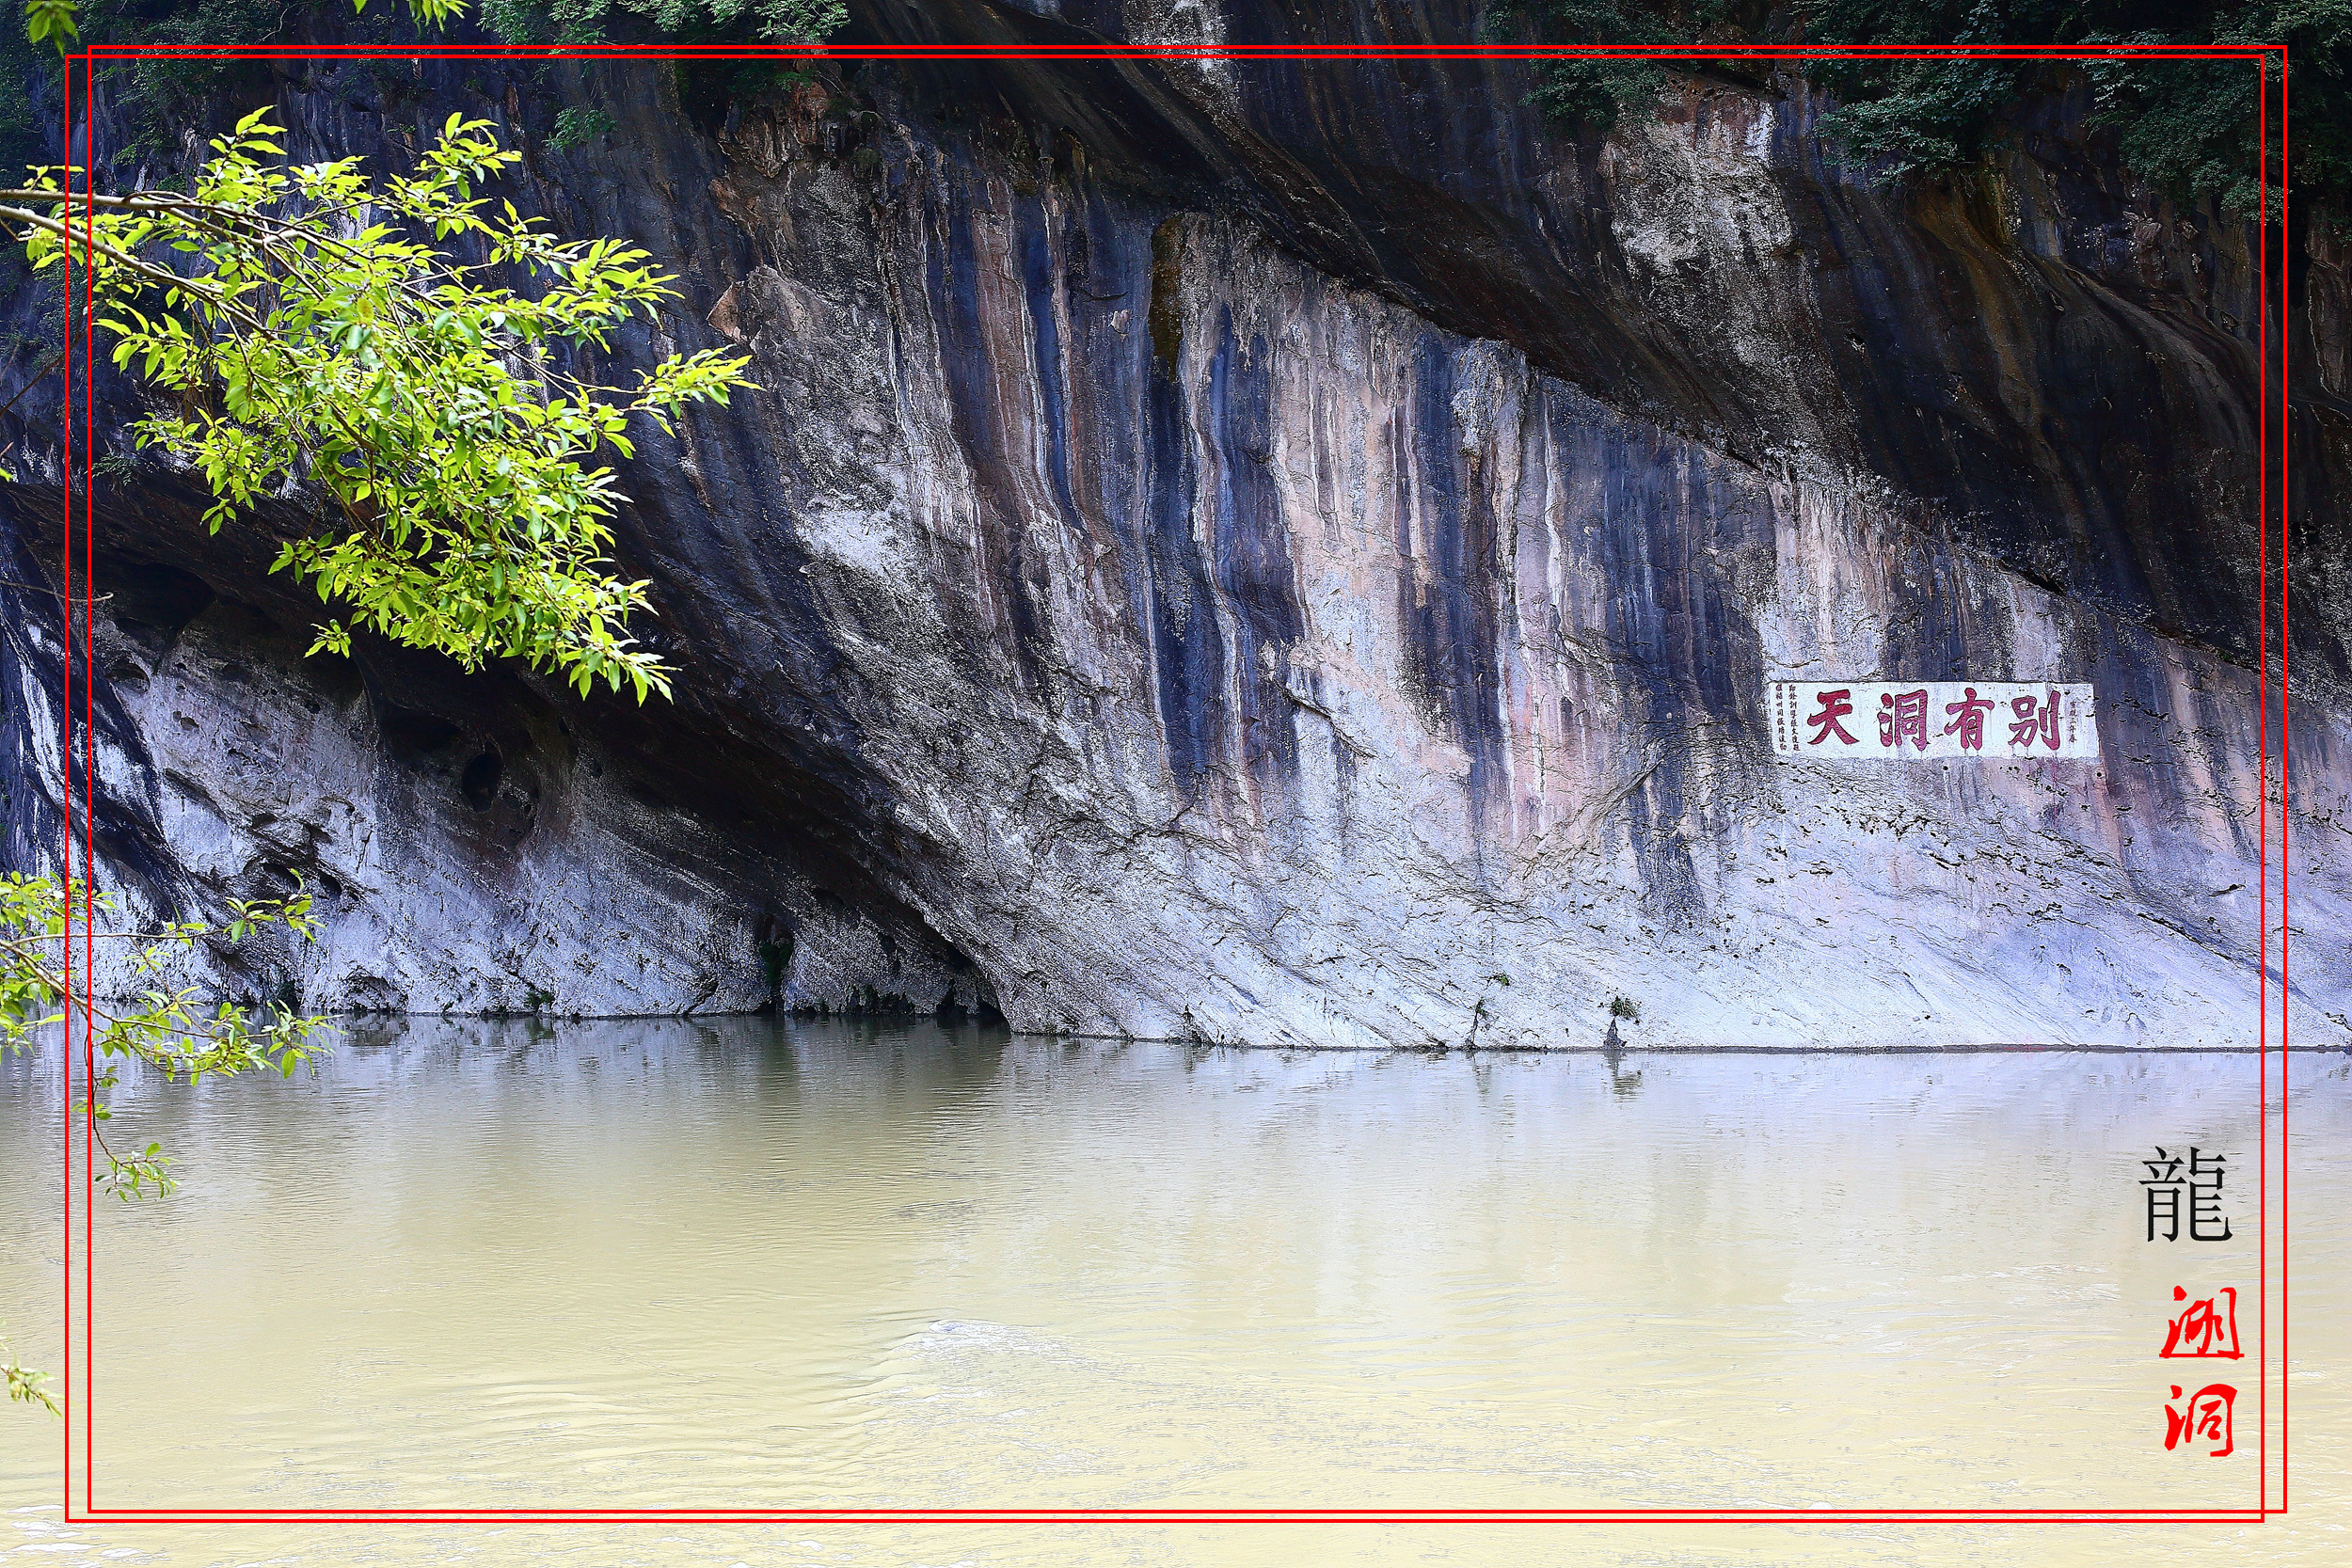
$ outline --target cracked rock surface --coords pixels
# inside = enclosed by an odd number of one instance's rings
[[[317,606],[262,570],[294,510],[208,537],[186,481],[151,466],[106,483],[97,507],[98,843],[135,906],[199,911],[305,878],[326,917],[324,941],[209,956],[238,987],[321,1006],[426,1011],[999,1010],[1016,1028],[1252,1043],[1384,1047],[1660,1045],[2253,1044],[2258,1012],[2259,832],[2289,825],[2293,1037],[2352,1044],[2352,705],[2347,705],[2345,254],[2314,234],[2274,341],[2292,352],[2293,745],[2265,806],[2257,764],[2256,288],[2249,233],[2132,186],[2085,129],[2079,93],[2027,106],[2005,160],[1952,187],[1887,192],[1823,161],[1812,96],[1692,85],[1597,141],[1543,124],[1516,66],[879,66],[718,108],[670,71],[564,65],[535,86],[487,63],[429,64],[397,103],[343,68],[291,62],[268,86],[297,155],[389,153],[461,108],[533,150],[508,196],[569,229],[628,235],[676,274],[685,297],[626,356],[741,343],[763,391],[644,439],[624,474],[621,567],[651,581],[678,701],[643,707],[372,645],[348,661],[300,657]],[[2092,682],[2100,701],[2098,761],[1812,764],[1771,754],[1764,683],[1836,679]],[[5,779],[11,864],[56,852],[56,405],[29,393],[7,420],[28,456],[8,496]],[[1280,7],[871,7],[863,24],[897,38],[1303,37]],[[618,124],[607,142],[557,153],[542,138],[565,103],[599,103]],[[1337,6],[1311,24],[1322,39],[1380,38],[1372,11]],[[135,414],[135,388],[101,380],[102,427]]]

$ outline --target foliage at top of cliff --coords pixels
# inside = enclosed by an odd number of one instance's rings
[[[820,41],[847,24],[844,0],[401,0],[389,5],[346,4],[342,0],[25,0],[17,27],[0,26],[0,166],[18,169],[43,157],[43,123],[55,111],[57,54],[43,39],[77,34],[82,42],[255,44],[281,40],[311,16],[341,14],[342,28],[366,41],[386,42],[433,33],[469,17],[491,36],[512,43],[546,43],[665,40],[691,43],[786,43]],[[132,152],[170,145],[186,112],[252,68],[247,61],[155,58],[115,63],[101,70],[125,81],[133,132]],[[734,71],[740,89],[768,85],[777,67]]]
[[[68,41],[168,45],[263,43],[278,40],[307,8],[281,0],[26,0],[18,27],[0,26],[0,167],[14,173],[52,156],[44,142],[55,124],[61,71],[58,53]],[[171,145],[188,106],[213,94],[250,64],[235,60],[154,58],[112,63],[100,68],[102,76],[122,87],[134,135],[128,154]],[[405,28],[408,36],[463,14],[466,0],[403,0],[360,17],[360,31],[388,42]]]
[[[483,0],[483,20],[496,35],[511,42],[592,43],[631,39],[659,38],[686,42],[725,41],[820,42],[848,22],[844,0]]]
[[[1534,101],[1560,119],[1597,129],[1654,102],[1672,72],[1695,72],[1763,85],[1772,64],[1739,52],[1751,43],[2286,43],[2295,108],[2292,184],[2300,191],[2352,198],[2352,0],[1502,0],[1490,16],[1490,34],[1565,43],[1724,46],[1712,60],[1630,57],[1554,61],[1541,69]],[[1999,139],[2007,116],[2062,69],[2039,61],[1810,60],[1801,69],[1842,101],[1822,130],[1841,154],[1884,179],[1939,175],[1979,161]],[[2265,206],[2256,182],[2258,77],[2245,61],[2144,60],[2090,65],[2101,126],[2114,134],[2127,167],[2183,199],[2214,198],[2232,216],[2251,216]],[[474,18],[495,37],[513,42],[815,42],[847,24],[845,0],[480,0]],[[81,36],[124,42],[257,43],[279,37],[312,7],[282,0],[79,0]],[[25,0],[24,26],[0,30],[0,161],[22,165],[38,155],[36,85],[46,65],[25,36],[52,26],[71,0]],[[173,111],[220,86],[232,62],[152,60],[125,66],[155,142],[162,142]],[[738,92],[768,85],[780,66],[714,67]],[[468,8],[456,0],[413,0],[408,8],[429,23]],[[389,38],[403,24],[394,7],[375,7],[367,25]]]
[[[1565,60],[1543,67],[1534,100],[1561,119],[1604,130],[1620,113],[1647,107],[1674,71],[1762,83],[1772,63],[1739,51],[1745,44],[2137,43],[2286,43],[2294,117],[2292,183],[2296,189],[2339,198],[2352,192],[2352,0],[1812,0],[1794,8],[1742,0],[1515,0],[1495,14],[1496,30],[1562,43],[1723,45],[1720,58]],[[1978,161],[1996,143],[2008,114],[2066,68],[2023,60],[1810,60],[1801,66],[1807,77],[1842,100],[1821,127],[1834,148],[1883,179],[1939,175]],[[2185,199],[2215,198],[2229,215],[2249,218],[2265,208],[2255,172],[2258,157],[2258,70],[2250,61],[2143,59],[2086,65],[2099,103],[2094,124],[2114,133],[2123,163],[2137,175]],[[2271,127],[2272,169],[2279,168],[2279,127]],[[2276,176],[2267,207],[2277,211]]]

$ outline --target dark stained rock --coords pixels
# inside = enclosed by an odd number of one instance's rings
[[[1589,1045],[1630,997],[1628,1044],[2250,1043],[2256,1023],[2257,822],[2292,825],[2296,1037],[2352,1039],[2347,849],[2345,254],[2307,237],[2287,310],[2264,322],[2249,232],[2137,188],[2086,129],[2079,91],[2026,106],[2013,152],[1950,187],[1886,192],[1823,160],[1812,95],[1693,83],[1599,141],[1542,123],[1516,64],[1136,62],[865,66],[696,121],[658,67],[429,65],[397,111],[355,108],[335,66],[289,64],[271,88],[300,156],[399,150],[455,108],[495,115],[533,154],[507,195],[569,229],[627,234],[678,274],[683,298],[627,357],[739,341],[764,391],[643,441],[626,474],[621,566],[652,581],[678,700],[644,707],[371,645],[349,663],[299,657],[317,604],[260,570],[293,513],[207,538],[183,483],[151,468],[102,493],[100,838],[116,879],[147,907],[204,906],[293,870],[334,887],[324,942],[250,956],[250,976],[332,1006],[615,1012],[792,1006],[1000,1009],[1017,1028],[1327,1045]],[[1774,761],[1762,720],[1765,681],[1840,677],[2095,682],[2101,761],[1846,766]],[[861,21],[903,40],[1204,36],[1232,42],[1470,37],[1468,8],[899,5]],[[2291,789],[2257,812],[2257,338],[2295,353]],[[56,600],[18,588],[8,634],[1,756],[15,863],[55,854]],[[54,580],[57,410],[29,394],[8,419],[24,454],[7,507],[21,583]],[[618,122],[605,143],[559,154],[538,142],[561,103],[594,100]],[[101,423],[128,417],[133,389],[103,380]]]

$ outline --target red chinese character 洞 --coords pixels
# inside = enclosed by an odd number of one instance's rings
[[[2209,1298],[2192,1302],[2179,1316],[2169,1320],[2165,1342],[2158,1354],[2163,1358],[2242,1358],[2234,1318],[2235,1290],[2226,1287]],[[2176,1286],[2172,1298],[2177,1302],[2186,1300],[2185,1289]]]
[[[1958,734],[1963,750],[1982,751],[1983,715],[1994,706],[1993,700],[1979,698],[1972,685],[1964,689],[1964,701],[1946,705],[1947,714],[1955,716],[1942,733],[1948,735]]]
[[[1908,737],[1917,750],[1924,752],[1929,744],[1927,729],[1929,693],[1922,689],[1902,694],[1882,693],[1879,719],[1880,740],[1883,747],[1898,748]]]
[[[1835,734],[1841,742],[1848,745],[1855,744],[1855,737],[1837,721],[1852,713],[1851,688],[1818,693],[1819,709],[1805,721],[1816,728],[1808,744],[1819,745],[1830,735]]]
[[[2015,717],[2011,723],[2010,747],[2030,750],[2036,739],[2041,739],[2054,752],[2059,750],[2058,721],[2059,693],[2052,688],[2044,700],[2029,695],[2013,698],[2010,705]]]
[[[2225,1457],[2233,1451],[2233,1403],[2238,1392],[2233,1386],[2218,1384],[2203,1386],[2185,1402],[2182,1409],[2176,1411],[2169,1402],[2166,1407],[2167,1433],[2165,1446],[2168,1451],[2182,1444],[2213,1443],[2219,1445],[2208,1450],[2210,1457]],[[2181,1386],[2171,1386],[2171,1399],[2181,1398]]]

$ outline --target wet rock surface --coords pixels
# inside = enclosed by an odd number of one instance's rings
[[[764,390],[640,444],[620,564],[652,582],[678,701],[642,707],[374,646],[349,661],[300,657],[317,605],[261,570],[292,513],[207,537],[184,483],[151,467],[101,486],[96,657],[100,847],[135,903],[198,911],[304,877],[322,897],[322,942],[229,955],[238,984],[317,1006],[423,1010],[999,1009],[1018,1028],[1337,1046],[1678,1044],[2253,1043],[2260,832],[2290,822],[2296,1037],[2352,1041],[2346,745],[2344,255],[2313,237],[2267,326],[2245,230],[2165,205],[2111,166],[2067,94],[2029,107],[2007,161],[1946,189],[1882,191],[1822,160],[1812,98],[1696,83],[1600,142],[1543,124],[1518,67],[1389,63],[873,66],[723,107],[655,68],[424,65],[396,103],[342,68],[290,62],[268,88],[302,155],[400,150],[459,107],[532,149],[516,204],[652,247],[686,294],[628,356],[740,342]],[[1763,683],[1839,678],[2094,682],[2104,755],[2092,762],[1814,765],[1772,756]],[[56,843],[56,406],[38,389],[17,405],[4,740],[11,863],[39,865]],[[2294,726],[2287,794],[2262,806],[2257,776],[2256,340],[2293,351]],[[1054,17],[979,6],[874,8],[863,22],[889,37],[1299,39],[1311,22],[1281,8],[1064,8]],[[618,123],[605,143],[556,153],[539,139],[570,102],[599,103]],[[1311,36],[1385,40],[1375,18],[1335,9]],[[102,427],[135,411],[130,388],[101,380]]]

